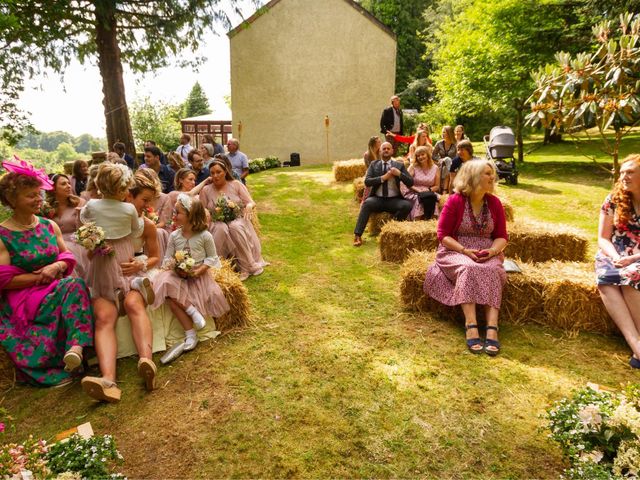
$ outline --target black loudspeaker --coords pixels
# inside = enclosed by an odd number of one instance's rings
[[[290,166],[294,167],[295,166],[300,166],[300,154],[298,153],[291,153],[290,156]]]

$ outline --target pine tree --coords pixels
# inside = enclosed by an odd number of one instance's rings
[[[190,92],[184,103],[184,117],[187,118],[211,113],[211,111],[207,97],[200,84],[196,82]]]

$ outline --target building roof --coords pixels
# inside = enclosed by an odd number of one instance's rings
[[[227,33],[228,37],[232,38],[251,24],[281,1],[282,0],[270,0],[267,4],[257,9],[253,15],[233,29]],[[395,40],[396,36],[393,31],[364,8],[353,0],[343,0],[381,29]]]
[[[207,115],[194,116],[196,117],[183,118],[179,121],[185,122],[183,121],[192,122],[201,122],[224,121],[231,121],[231,116],[223,114],[205,114]]]

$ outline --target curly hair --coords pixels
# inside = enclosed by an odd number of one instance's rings
[[[13,203],[17,197],[18,193],[25,189],[37,187],[41,187],[41,183],[39,179],[31,176],[11,172],[6,174],[0,178],[0,203],[9,208],[14,209],[14,204]]]
[[[52,207],[57,210],[59,206],[58,201],[56,195],[56,190],[58,182],[61,178],[66,178],[69,182],[69,177],[65,174],[55,174],[51,179],[54,185],[54,189],[45,192],[45,198],[48,203]],[[67,198],[67,206],[72,207],[76,207],[80,202],[80,197],[72,194]]]
[[[611,195],[611,201],[615,206],[614,224],[619,227],[626,227],[632,219],[634,212],[633,201],[633,197],[631,193],[625,190],[622,184],[621,178],[620,177],[613,187]],[[634,162],[636,166],[640,166],[640,154],[631,154],[624,158],[620,165],[621,169],[626,163]]]
[[[106,197],[112,197],[127,191],[133,184],[133,175],[127,166],[115,163],[104,162],[100,164],[95,182],[101,193]]]
[[[162,191],[162,185],[156,173],[152,169],[146,168],[141,168],[136,171],[133,177],[134,181],[134,185],[129,190],[131,194],[135,199],[143,190],[148,189],[152,191],[154,195],[154,198],[159,198]]]
[[[493,171],[494,175],[497,174],[495,165],[492,161],[480,159],[478,160],[470,161],[463,163],[454,180],[454,191],[463,195],[468,196],[476,190],[480,184],[483,171],[488,165]]]

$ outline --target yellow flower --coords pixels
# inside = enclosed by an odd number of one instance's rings
[[[181,250],[182,251],[177,251],[175,254],[175,258],[177,262],[182,262],[186,257],[186,252]]]

